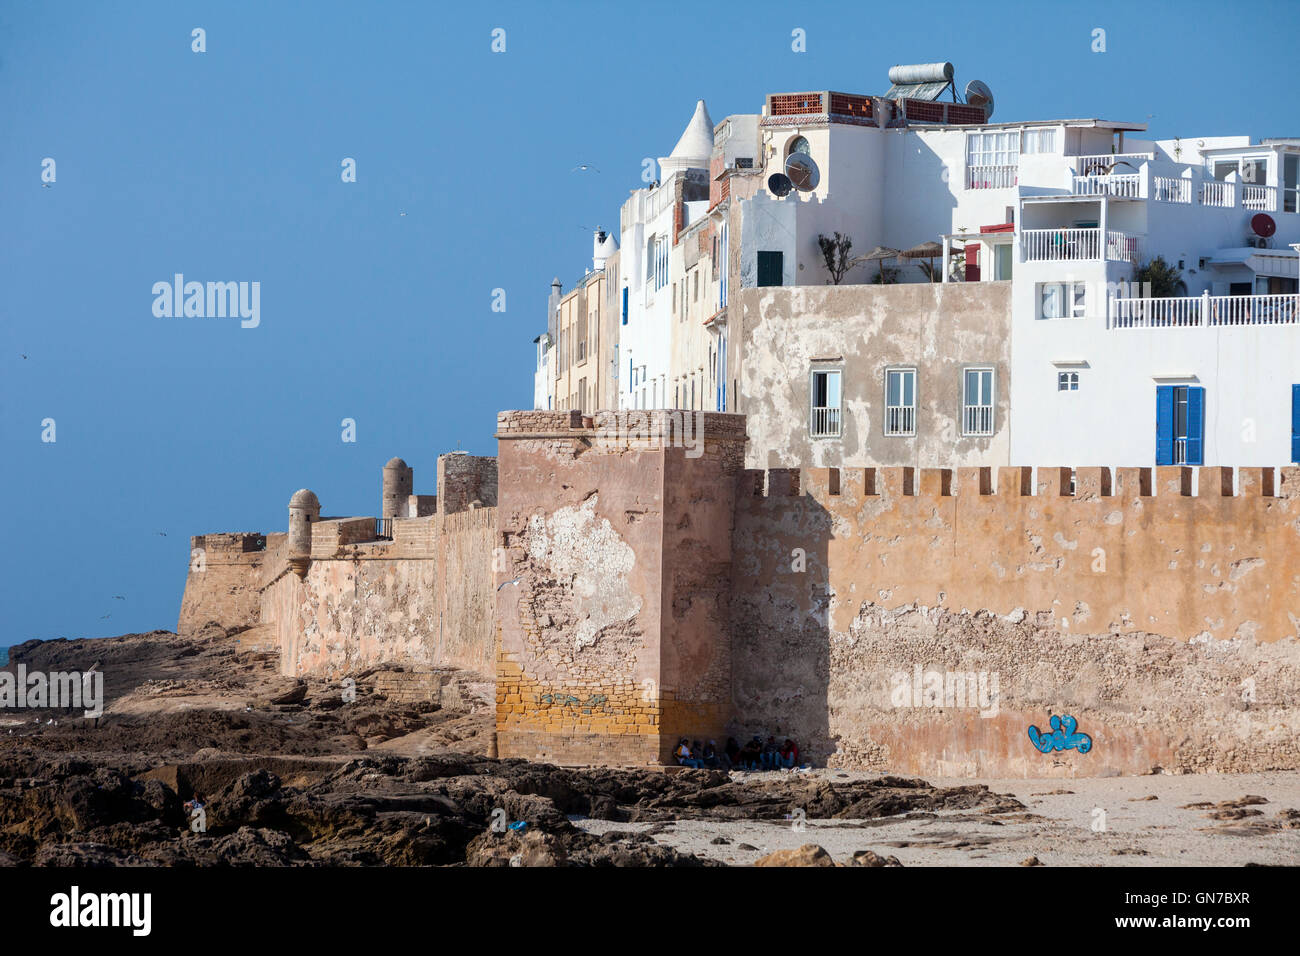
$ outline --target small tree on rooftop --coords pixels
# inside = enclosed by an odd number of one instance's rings
[[[1181,272],[1175,267],[1166,262],[1161,256],[1157,256],[1135,271],[1134,282],[1142,289],[1150,288],[1150,296],[1156,298],[1173,297],[1179,295]]]
[[[831,275],[830,284],[839,285],[844,276],[856,263],[851,260],[849,254],[853,242],[849,236],[840,234],[837,230],[833,235],[833,239],[822,235],[818,235],[818,243],[822,253],[826,270]]]

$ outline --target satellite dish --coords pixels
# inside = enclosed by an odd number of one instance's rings
[[[779,198],[784,197],[792,191],[793,185],[790,179],[785,174],[777,172],[771,175],[767,182],[768,189],[771,193]]]
[[[1263,238],[1268,238],[1273,236],[1276,231],[1276,223],[1272,217],[1264,213],[1259,213],[1251,218],[1251,227],[1255,234]]]
[[[965,89],[966,102],[970,105],[984,108],[986,121],[992,117],[994,106],[994,98],[991,90],[987,84],[979,80],[972,80],[967,85]]]
[[[816,164],[808,154],[796,152],[791,154],[785,161],[785,174],[789,179],[793,186],[801,191],[810,191],[816,188],[820,180],[820,173]]]

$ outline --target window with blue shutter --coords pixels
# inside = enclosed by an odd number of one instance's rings
[[[628,311],[629,291],[626,285],[622,290],[622,325],[628,325]]]
[[[1174,464],[1173,448],[1174,444],[1173,386],[1157,386],[1156,461],[1157,466]]]
[[[1204,387],[1186,387],[1186,428],[1183,437],[1185,444],[1185,457],[1181,464],[1196,465],[1204,465],[1203,451],[1204,421]]]
[[[1291,462],[1300,464],[1300,384],[1293,384],[1292,393]]]
[[[1204,461],[1204,388],[1197,386],[1157,386],[1156,465],[1202,465]]]

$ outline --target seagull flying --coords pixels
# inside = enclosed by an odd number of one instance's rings
[[[593,171],[597,173],[601,171],[592,164],[583,163],[572,168],[570,172],[583,171]]]

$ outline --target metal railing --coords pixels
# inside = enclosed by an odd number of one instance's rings
[[[1073,177],[1072,194],[1082,196],[1109,196],[1123,198],[1139,198],[1141,176],[1135,174],[1077,175]]]
[[[984,436],[993,435],[993,405],[966,405],[963,411],[963,435]]]
[[[814,407],[812,410],[811,437],[838,437],[841,433],[841,409],[837,407]]]
[[[375,533],[376,539],[381,540],[392,540],[393,536],[393,518],[376,518]]]
[[[885,434],[893,436],[909,436],[915,434],[915,406],[887,406],[886,413]]]
[[[993,165],[991,166],[967,166],[966,179],[966,189],[1007,188],[1017,185],[1018,165]]]
[[[1153,176],[1152,198],[1157,201],[1186,204],[1190,204],[1192,200],[1191,180],[1181,177],[1171,177]]]
[[[1110,301],[1110,328],[1162,328],[1261,325],[1293,325],[1300,322],[1300,294],[1229,296],[1211,296],[1207,293],[1197,297],[1115,298]]]

